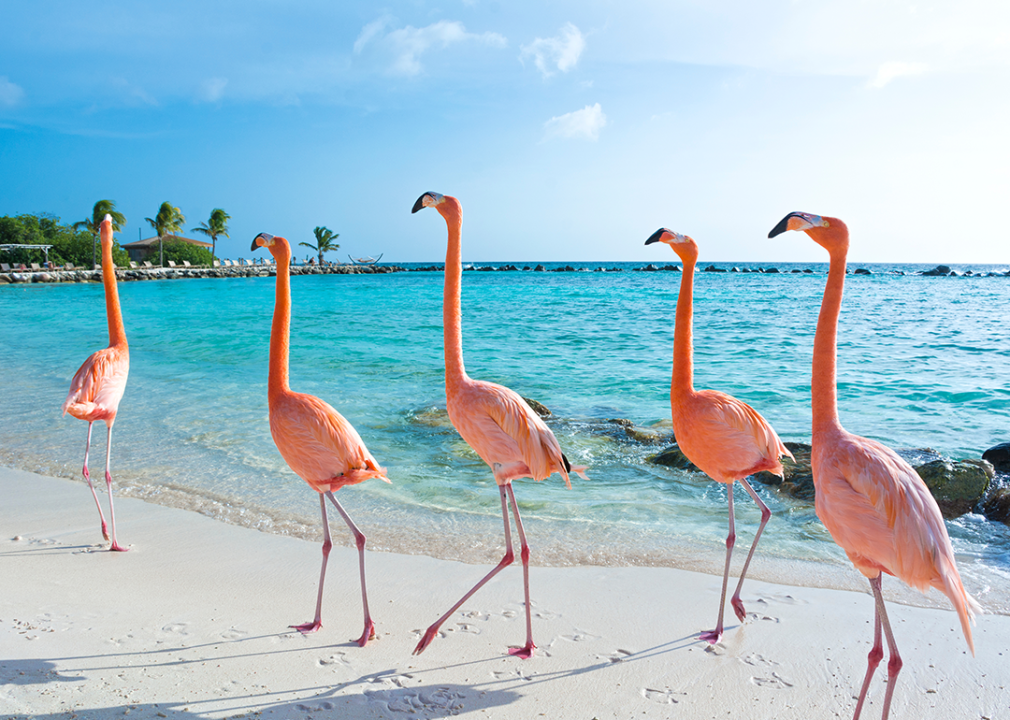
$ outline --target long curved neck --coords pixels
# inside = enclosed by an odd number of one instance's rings
[[[109,329],[110,346],[127,347],[127,341],[118,294],[118,289],[112,255],[112,241],[102,243],[102,271],[105,294],[108,325]]]
[[[830,250],[830,265],[815,335],[813,353],[811,390],[812,404],[813,434],[841,427],[838,416],[836,379],[837,329],[843,295],[846,267],[846,249]]]
[[[275,256],[277,263],[275,307],[271,330],[268,391],[268,399],[272,400],[279,394],[290,391],[289,382],[289,351],[291,300],[289,267],[290,263],[290,252],[281,256]]]
[[[462,352],[461,313],[461,217],[455,214],[447,213],[445,218],[448,226],[448,241],[444,277],[443,320],[445,367],[447,387],[462,381],[466,378]]]
[[[683,260],[683,270],[676,311],[673,356],[673,368],[671,386],[671,395],[693,392],[693,350],[692,327],[693,303],[693,282],[696,259],[689,257]]]

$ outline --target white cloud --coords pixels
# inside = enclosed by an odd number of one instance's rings
[[[455,21],[440,21],[422,28],[408,26],[383,34],[391,19],[385,16],[364,27],[354,45],[354,54],[361,54],[367,45],[376,44],[392,57],[389,70],[395,74],[412,76],[421,73],[423,69],[420,62],[421,56],[433,47],[443,49],[451,45],[463,42],[474,42],[492,47],[507,47],[507,40],[499,33],[487,32],[479,34],[468,33],[462,23]]]
[[[16,84],[9,81],[8,76],[0,76],[0,106],[5,106],[12,107],[20,103],[24,96],[24,92],[22,88]]]
[[[605,126],[607,121],[600,104],[596,104],[558,117],[553,117],[544,124],[545,132],[545,139],[553,138],[598,140],[600,130]]]
[[[198,95],[201,100],[212,103],[220,100],[223,95],[224,89],[228,82],[227,78],[214,77],[204,80],[201,84],[199,90]]]
[[[922,63],[894,62],[885,62],[878,67],[876,74],[869,82],[868,86],[872,88],[882,88],[888,84],[893,80],[899,77],[917,75],[924,73],[928,67]]]
[[[575,67],[585,47],[585,38],[576,26],[569,22],[562,28],[558,37],[548,38],[536,38],[531,44],[521,46],[520,62],[530,55],[533,59],[536,66],[546,79],[554,74],[553,66],[562,72],[566,73]]]

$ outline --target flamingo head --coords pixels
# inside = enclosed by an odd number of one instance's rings
[[[669,245],[684,262],[696,261],[698,254],[698,248],[696,242],[689,236],[672,231],[666,228],[660,228],[646,240],[645,245],[661,242]]]
[[[769,233],[768,237],[771,238],[790,230],[804,231],[816,242],[830,252],[834,250],[846,251],[848,247],[848,231],[846,225],[840,219],[799,212],[793,212],[784,217]]]
[[[108,244],[112,242],[113,236],[113,222],[110,214],[106,214],[100,225],[100,239],[103,244]]]
[[[274,236],[267,233],[260,233],[253,239],[250,250],[254,251],[259,247],[266,247],[271,254],[278,260],[290,260],[290,246],[288,242],[285,238],[278,236]]]
[[[434,192],[429,191],[421,195],[415,202],[412,209],[412,213],[416,213],[426,207],[434,207],[447,221],[451,218],[459,223],[461,215],[461,206],[459,202],[455,197],[444,195]]]

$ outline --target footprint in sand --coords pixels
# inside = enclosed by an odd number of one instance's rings
[[[791,688],[793,684],[784,679],[777,673],[773,672],[770,677],[751,677],[750,679],[752,683],[760,687],[768,687],[780,689]]]
[[[328,666],[332,665],[342,667],[350,667],[351,663],[347,661],[346,657],[344,652],[338,652],[327,657],[318,659],[317,664],[321,666]]]
[[[220,637],[226,640],[238,640],[246,637],[249,633],[246,631],[232,627],[227,630],[220,633]]]
[[[668,689],[659,690],[661,689],[644,688],[640,691],[643,697],[659,704],[675,704],[680,702],[679,698],[687,695],[687,692],[679,692]]]
[[[485,612],[476,610],[464,612],[459,613],[461,616],[470,620],[476,620],[487,621],[491,618],[490,614]]]
[[[508,619],[512,619],[518,616],[518,612],[511,610],[506,610],[502,612],[502,616]]]
[[[464,701],[466,697],[465,693],[451,690],[446,687],[438,687],[412,692],[404,692],[400,690],[390,691],[366,691],[365,696],[370,704],[382,706],[392,712],[415,714],[427,712],[456,715],[465,709]]]
[[[573,634],[559,636],[563,639],[572,642],[580,642],[598,639],[601,637],[578,629],[577,628]]]
[[[455,627],[449,628],[448,631],[453,632],[460,632],[472,634],[480,634],[481,630],[477,626],[467,623],[457,623]]]
[[[495,679],[501,681],[517,679],[528,682],[532,679],[525,675],[521,667],[516,667],[508,670],[496,671],[492,671],[491,674]]]
[[[176,622],[178,623],[170,623],[163,626],[160,630],[163,633],[174,636],[189,636],[188,627],[188,623]]]
[[[632,651],[621,649],[617,649],[616,651],[608,655],[595,655],[599,659],[604,659],[608,660],[612,663],[617,663],[622,661],[634,654]]]
[[[768,658],[766,658],[760,654],[752,653],[741,659],[740,661],[752,666],[776,666],[781,664]]]

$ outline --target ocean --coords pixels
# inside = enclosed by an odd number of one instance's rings
[[[536,564],[675,566],[721,574],[727,525],[726,488],[702,476],[648,463],[663,446],[631,442],[613,419],[670,435],[669,389],[675,309],[681,273],[635,271],[641,263],[571,263],[577,272],[464,272],[462,293],[464,359],[470,377],[502,383],[553,411],[549,423],[572,463],[589,465],[589,482],[575,477],[570,491],[559,478],[514,483]],[[421,271],[378,275],[321,275],[293,277],[291,388],[320,396],[352,422],[393,483],[371,481],[340,491],[341,501],[368,538],[368,548],[491,564],[503,553],[500,504],[490,471],[456,434],[445,415],[441,322],[442,272]],[[119,287],[131,353],[131,373],[113,433],[112,470],[117,494],[180,507],[258,529],[320,540],[317,496],[284,463],[270,437],[266,394],[269,335],[274,299],[273,277],[124,282]],[[840,415],[845,428],[897,448],[931,448],[950,458],[978,458],[986,448],[1010,439],[1010,277],[925,277],[914,274],[933,265],[864,265],[873,275],[849,275],[840,323],[838,380]],[[770,263],[782,273],[696,273],[694,329],[696,387],[723,390],[756,407],[786,441],[810,442],[810,353],[827,265]],[[93,504],[80,475],[87,424],[59,413],[73,374],[88,355],[108,343],[101,284],[0,285],[3,342],[0,351],[0,464],[81,481],[80,502]],[[867,587],[819,522],[811,505],[754,482],[773,514],[752,565],[751,576],[786,583],[862,589]],[[947,523],[966,586],[990,612],[1010,613],[1010,527],[971,514]],[[738,572],[760,517],[746,493],[736,492],[738,544],[732,571]],[[947,606],[938,592],[925,597],[885,580],[890,596],[909,602]],[[92,448],[91,473],[101,479],[106,431],[97,425]],[[340,518],[331,519],[335,543],[351,544]],[[130,544],[127,520],[119,514],[120,542]],[[973,272],[1007,271],[1005,266],[971,266]],[[513,261],[473,266],[535,265]]]

